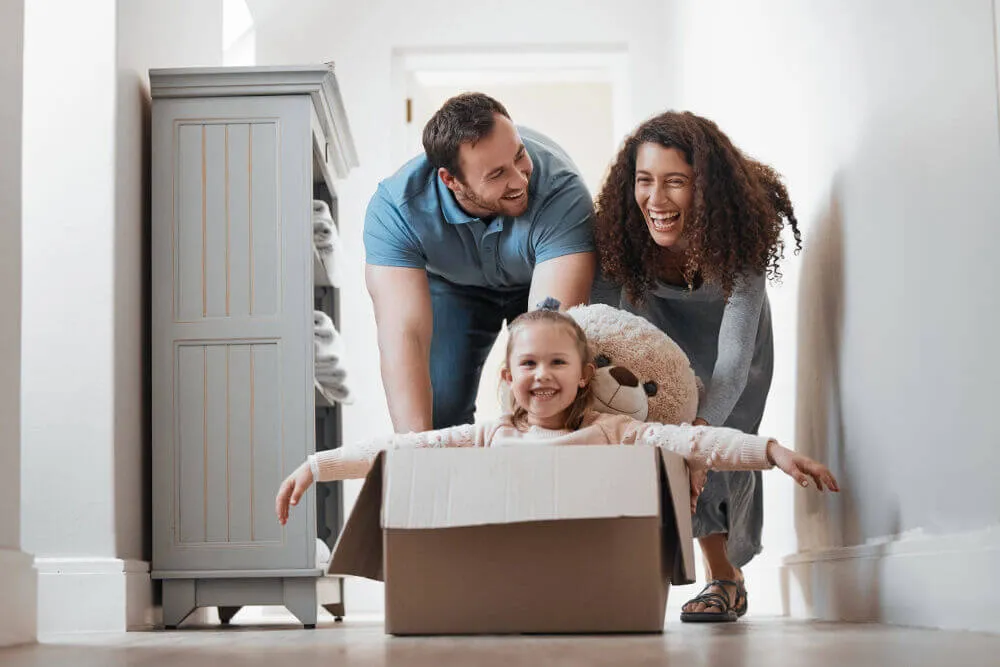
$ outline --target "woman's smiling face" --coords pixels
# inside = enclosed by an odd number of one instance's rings
[[[640,145],[637,151],[634,187],[635,200],[641,211],[654,242],[661,247],[672,247],[682,241],[685,224],[688,218],[693,200],[694,171],[687,161],[683,152],[676,148],[667,148],[654,142],[647,142]]]

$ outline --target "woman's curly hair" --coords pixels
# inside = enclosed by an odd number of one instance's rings
[[[779,174],[770,167],[746,157],[713,122],[689,112],[666,112],[644,122],[623,144],[597,197],[595,233],[603,278],[623,286],[629,299],[640,304],[657,280],[663,249],[655,244],[634,195],[637,150],[646,142],[681,150],[694,173],[692,208],[685,217],[684,237],[689,241],[683,272],[690,282],[695,275],[720,286],[729,296],[740,275],[746,273],[766,274],[770,279],[780,279],[779,262],[785,253],[781,233],[785,219],[791,227],[796,243],[796,254],[801,248],[801,236],[790,199]]]

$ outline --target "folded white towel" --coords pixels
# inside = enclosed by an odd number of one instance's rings
[[[330,317],[322,311],[314,311],[314,376],[316,384],[328,399],[348,403],[353,401],[347,382],[348,371],[345,364],[345,353],[342,339]]]
[[[316,380],[325,385],[342,384],[346,379],[347,374],[346,369],[336,364],[322,365],[317,365],[315,372],[315,376]]]
[[[324,344],[335,345],[340,345],[340,337],[331,318],[324,311],[314,310],[314,339]]]
[[[317,248],[332,248],[335,226],[329,206],[324,200],[313,200],[312,206],[313,236],[314,243]]]
[[[315,352],[314,358],[317,366],[322,363],[326,363],[331,362],[335,365],[339,363],[342,356],[339,351],[333,350],[324,350]]]
[[[322,385],[317,379],[314,383],[317,390],[330,402],[340,402],[346,404],[350,404],[354,401],[353,396],[348,387],[341,385]]]
[[[331,555],[331,551],[327,544],[322,539],[316,538],[316,568],[323,567],[325,570],[325,567],[329,562]]]
[[[339,287],[341,283],[341,267],[343,263],[343,257],[342,244],[328,205],[324,200],[313,200],[313,241],[323,267],[332,286]]]
[[[343,385],[331,385],[323,387],[325,394],[333,400],[339,402],[346,404],[350,404],[353,403],[353,397],[349,389]]]
[[[321,334],[332,338],[336,331],[331,318],[324,311],[314,310],[314,331],[317,335]]]

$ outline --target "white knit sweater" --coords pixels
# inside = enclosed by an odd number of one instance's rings
[[[492,421],[419,433],[395,434],[320,452],[309,457],[315,481],[330,481],[364,477],[379,451],[390,449],[433,447],[495,447],[499,446],[616,444],[657,446],[684,456],[692,469],[743,470],[767,469],[771,467],[767,457],[769,438],[751,435],[726,427],[675,425],[641,422],[626,416],[591,412],[585,416],[581,429],[573,430],[555,430],[533,427],[523,430],[516,428],[507,417]]]

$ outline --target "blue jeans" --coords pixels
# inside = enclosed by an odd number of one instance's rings
[[[433,315],[433,330],[430,354],[430,375],[433,393],[433,428],[437,429],[475,422],[475,402],[483,366],[505,319],[509,321],[527,311],[529,287],[502,290],[453,284],[428,272]]]

